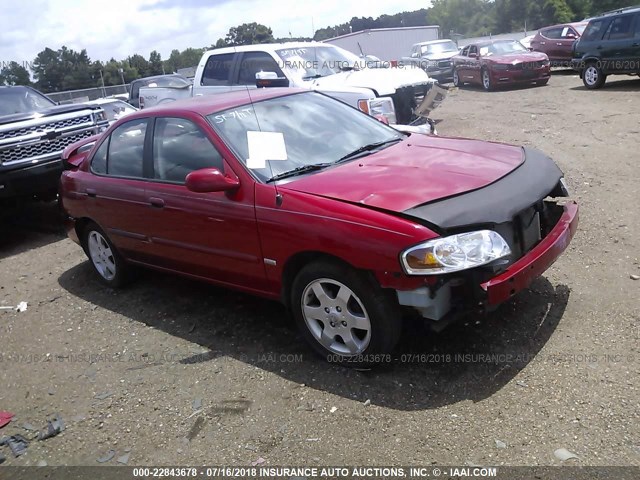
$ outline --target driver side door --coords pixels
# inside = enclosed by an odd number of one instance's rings
[[[176,117],[156,117],[148,156],[145,160],[150,170],[150,178],[145,191],[151,227],[149,234],[152,252],[159,266],[228,285],[245,286],[262,290],[266,281],[265,269],[262,259],[254,207],[254,183],[245,179],[235,191],[198,193],[185,188],[185,177],[193,171],[205,168],[215,168],[235,179],[239,179],[213,141],[215,137],[208,129],[204,119]]]

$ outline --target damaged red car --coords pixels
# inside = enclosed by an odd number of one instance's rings
[[[453,57],[453,82],[457,88],[467,83],[479,84],[488,92],[501,86],[512,85],[534,84],[542,86],[547,84],[551,76],[549,58],[545,53],[528,51],[520,42],[513,40],[489,40],[468,45],[463,48],[458,56]]]
[[[568,200],[562,172],[551,159],[535,149],[464,139],[402,133],[353,108],[320,93],[287,89],[266,89],[186,100],[132,114],[116,122],[106,133],[71,146],[63,153],[67,169],[61,177],[61,201],[68,215],[68,235],[83,247],[99,279],[109,286],[123,286],[133,265],[173,272],[283,302],[292,313],[305,339],[325,358],[351,365],[366,365],[386,360],[399,338],[403,319],[418,316],[439,327],[469,312],[492,309],[525,288],[562,254],[578,227],[578,205]]]

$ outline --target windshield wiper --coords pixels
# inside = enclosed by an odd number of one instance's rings
[[[402,140],[402,138],[396,138],[380,142],[377,142],[365,145],[355,150],[340,158],[336,163],[348,160],[360,155],[370,152],[390,143],[394,143],[398,142]]]
[[[328,167],[334,163],[320,163],[318,164],[313,164],[303,165],[282,173],[276,175],[267,180],[267,184],[268,183],[281,179],[285,178],[299,175],[313,171],[319,170]]]
[[[320,74],[314,74],[316,75],[311,75],[302,77],[302,80],[307,80],[321,78],[324,76]]]

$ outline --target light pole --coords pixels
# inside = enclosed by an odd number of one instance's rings
[[[119,72],[121,76],[122,83],[123,87],[125,85],[125,81],[123,73],[123,68],[119,68]]]
[[[99,70],[102,87],[102,97],[105,98],[106,96],[106,94],[104,82],[102,70]]]

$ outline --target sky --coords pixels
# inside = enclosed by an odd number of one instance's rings
[[[56,50],[63,45],[75,50],[85,49],[92,60],[108,61],[112,57],[119,61],[136,52],[148,58],[151,51],[157,49],[165,60],[172,50],[208,46],[225,36],[229,28],[245,23],[257,22],[272,28],[274,37],[299,36],[312,36],[312,25],[317,29],[344,23],[354,17],[373,17],[426,8],[430,5],[430,0],[369,0],[362,2],[339,0],[322,0],[314,2],[298,0],[96,0],[0,0],[0,67],[12,60],[21,64],[32,62],[37,54],[46,47]]]

